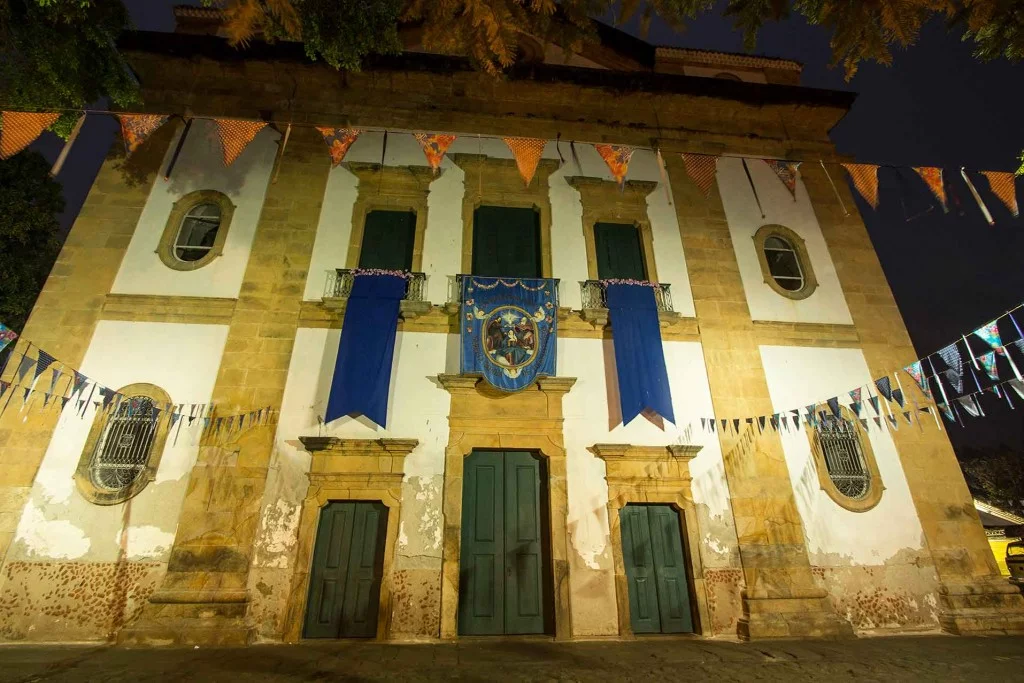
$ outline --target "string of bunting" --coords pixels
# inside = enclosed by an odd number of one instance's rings
[[[33,112],[0,110],[0,159],[6,159],[28,146],[58,119],[61,111]],[[187,122],[165,174],[169,176],[194,119],[212,120],[216,126],[224,165],[229,167],[269,122],[209,117],[179,117]],[[91,110],[67,110],[81,113],[114,115],[119,119],[126,152],[132,154],[173,115]],[[528,186],[531,182],[546,143],[541,139],[477,135],[504,141],[512,153],[521,176]],[[894,165],[838,163],[845,169],[856,192],[875,210],[879,205],[878,171],[882,168],[902,168]],[[705,197],[710,197],[719,158],[736,156],[682,153],[686,173]],[[333,167],[341,164],[351,146],[365,130],[378,130],[388,134],[386,129],[327,127],[307,124],[322,133]],[[1006,171],[981,170],[976,173],[985,178],[989,191],[1015,217],[1020,216],[1014,173]],[[612,177],[621,187],[625,182],[635,147],[602,143],[591,143],[606,164]],[[422,147],[428,165],[437,173],[450,146],[458,137],[453,134],[430,132],[411,132]],[[946,213],[949,209],[948,179],[940,167],[911,166]],[[762,159],[796,200],[800,165],[804,159]],[[960,175],[987,222],[994,226],[995,220],[965,168],[960,167]],[[574,141],[569,141],[573,160],[578,164]],[[71,137],[60,155],[65,156],[72,142]],[[825,160],[818,159],[826,173]],[[656,151],[662,170],[660,149]]]
[[[755,417],[729,418],[710,417],[700,418],[702,430],[740,433],[749,428],[758,432],[800,430],[802,419],[804,428],[826,427],[834,420],[845,420],[844,407],[865,430],[872,423],[880,430],[898,431],[902,419],[908,426],[917,423],[922,430],[920,415],[930,413],[941,430],[940,413],[948,422],[963,425],[962,412],[976,418],[986,415],[980,399],[986,392],[1007,403],[1011,410],[1016,408],[1011,392],[1024,402],[1024,380],[1019,369],[1024,357],[1023,302],[944,347],[898,370],[842,394],[798,408]],[[904,390],[900,378],[900,371],[912,380],[926,400],[924,406]],[[1011,349],[1021,356],[1021,361],[1015,361]]]
[[[268,406],[231,415],[216,415],[214,403],[174,403],[166,402],[144,407],[140,398],[126,395],[112,389],[58,360],[44,350],[25,339],[3,357],[3,350],[19,336],[0,323],[0,417],[5,413],[18,396],[21,403],[20,411],[25,414],[34,402],[39,411],[51,409],[57,404],[63,413],[70,402],[72,413],[83,419],[90,404],[98,411],[108,411],[112,414],[133,417],[146,410],[153,424],[167,418],[169,429],[175,429],[175,443],[183,425],[192,428],[197,420],[202,425],[201,436],[226,436],[259,425],[273,424],[273,417],[280,412]]]

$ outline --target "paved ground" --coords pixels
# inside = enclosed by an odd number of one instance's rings
[[[595,642],[561,644],[534,640],[468,640],[452,644],[405,645],[347,642],[252,647],[245,649],[175,649],[135,650],[89,646],[68,647],[0,646],[0,681],[26,683],[37,681],[205,681],[423,681],[446,680],[479,681],[733,681],[903,681],[978,681],[982,683],[1024,682],[1024,637],[961,638],[937,635],[877,638],[838,642],[816,641],[777,641],[769,643],[735,643],[663,638],[645,639],[633,643]]]

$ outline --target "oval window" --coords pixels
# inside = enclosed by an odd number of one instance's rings
[[[191,208],[182,220],[173,248],[174,255],[179,261],[190,262],[198,261],[207,255],[213,247],[219,229],[221,225],[221,207],[215,203],[202,203]]]
[[[866,498],[870,490],[871,476],[868,468],[859,434],[851,421],[826,415],[814,431],[818,447],[829,477],[837,490],[846,497],[855,500]]]
[[[796,292],[803,289],[805,280],[798,253],[791,243],[776,235],[765,238],[763,249],[770,275],[781,288],[791,292]]]
[[[115,413],[108,418],[95,449],[90,466],[91,482],[100,490],[119,494],[133,485],[147,467],[156,440],[157,426],[154,401],[150,396],[138,395],[122,400]]]

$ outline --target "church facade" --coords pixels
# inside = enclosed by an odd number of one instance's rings
[[[899,429],[863,429],[846,409],[831,427],[750,422],[840,395],[915,361],[914,351],[827,134],[853,103],[851,94],[799,87],[799,65],[785,60],[648,46],[610,31],[579,56],[526,40],[523,61],[503,80],[474,71],[462,59],[410,51],[346,74],[307,61],[293,45],[256,45],[241,58],[217,35],[208,10],[179,9],[182,33],[138,36],[123,45],[142,84],[147,111],[178,114],[127,159],[115,140],[22,337],[127,398],[137,415],[90,400],[80,410],[9,406],[0,419],[0,640],[228,644],[348,637],[409,641],[543,633],[556,639],[629,638],[648,633],[688,633],[707,638],[843,637],[872,631],[1021,632],[1024,600],[1001,578],[946,434],[929,413]],[[460,368],[464,278],[489,275],[550,282],[557,321],[556,369],[517,391],[502,391]],[[324,421],[355,269],[411,272],[400,310],[384,427],[360,415]],[[614,337],[602,280],[653,282],[674,422],[645,414],[623,424]],[[214,118],[269,121],[229,168],[222,163]],[[213,405],[213,417],[251,413],[242,429],[203,430],[203,414],[149,420],[154,406]],[[504,136],[547,140],[535,176],[525,184]],[[341,164],[333,167],[318,125],[361,129]],[[635,147],[623,184],[616,182],[594,144]],[[708,197],[683,162],[683,152],[719,157]],[[428,166],[417,132],[456,135],[437,171]],[[763,159],[805,159],[792,193]]]

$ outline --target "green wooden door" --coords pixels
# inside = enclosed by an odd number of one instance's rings
[[[594,235],[599,279],[627,279],[646,280],[647,276],[644,262],[639,229],[631,224],[597,223],[594,227]]]
[[[312,563],[304,636],[308,638],[374,637],[376,633],[387,521],[387,507],[378,502],[331,502],[321,511]]]
[[[367,213],[364,226],[359,262],[359,268],[374,268],[394,270],[411,270],[415,236],[416,214],[411,211],[374,210]]]
[[[542,278],[539,213],[533,209],[513,207],[481,206],[474,211],[472,273],[480,276]]]
[[[465,635],[528,634],[546,632],[543,571],[546,565],[546,549],[543,540],[540,502],[541,490],[540,462],[528,452],[475,451],[464,463],[462,540],[460,558],[459,632]]]
[[[693,631],[693,626],[687,573],[683,552],[679,512],[667,505],[626,505],[620,511],[623,556],[628,585],[631,623],[634,633],[688,633]]]

